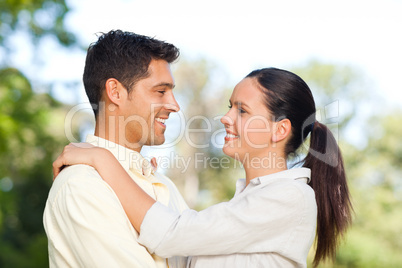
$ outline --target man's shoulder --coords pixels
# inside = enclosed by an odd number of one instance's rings
[[[76,180],[83,179],[87,180],[90,179],[102,179],[98,172],[92,167],[88,165],[78,164],[80,165],[77,165],[69,166],[63,169],[56,178],[54,182],[54,187],[58,184],[70,183]]]
[[[50,190],[48,199],[54,199],[59,193],[67,188],[70,190],[74,190],[85,189],[90,185],[91,188],[97,185],[103,185],[105,184],[98,172],[92,167],[87,165],[72,165],[74,166],[69,166],[63,169],[60,173],[55,179]]]

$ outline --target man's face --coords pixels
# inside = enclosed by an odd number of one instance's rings
[[[171,112],[176,112],[180,109],[173,94],[174,80],[168,63],[163,60],[152,60],[148,68],[149,76],[137,82],[130,93],[126,102],[121,107],[121,111],[124,116],[124,122],[119,122],[119,126],[125,125],[124,133],[120,133],[120,138],[124,138],[127,143],[128,147],[141,147],[144,145],[159,145],[164,143],[165,139],[164,133],[166,129],[165,121],[169,116]],[[121,117],[119,120],[123,120]]]

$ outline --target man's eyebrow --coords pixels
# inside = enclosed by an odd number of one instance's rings
[[[160,87],[167,87],[171,89],[172,89],[176,86],[173,84],[165,82],[161,82],[161,83],[154,85],[153,88]]]

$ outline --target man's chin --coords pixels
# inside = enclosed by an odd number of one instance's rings
[[[151,146],[155,146],[162,145],[165,141],[165,137],[163,136],[161,137],[156,137],[152,140],[147,143],[146,145]]]

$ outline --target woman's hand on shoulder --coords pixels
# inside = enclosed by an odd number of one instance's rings
[[[89,165],[96,168],[96,160],[104,155],[103,152],[108,150],[98,147],[97,147],[88,143],[70,143],[69,145],[65,146],[63,151],[53,163],[53,178],[54,180],[64,167],[72,165],[80,164],[84,164]]]

